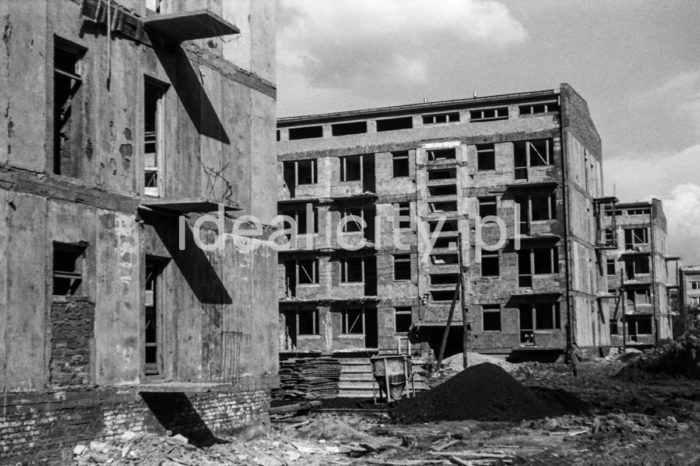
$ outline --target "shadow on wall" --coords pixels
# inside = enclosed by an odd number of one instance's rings
[[[232,299],[207,255],[195,244],[192,230],[188,224],[185,228],[185,250],[179,250],[178,231],[178,217],[146,213],[142,213],[142,219],[154,228],[178,268],[199,301],[204,304],[232,304]]]
[[[189,443],[201,448],[208,447],[218,443],[225,443],[227,442],[216,437],[201,418],[187,396],[179,391],[171,393],[141,393],[142,398],[153,414],[163,427],[174,435],[180,434],[187,438]]]
[[[230,140],[200,80],[200,76],[193,66],[189,58],[180,45],[163,43],[156,37],[151,37],[153,48],[161,63],[183,106],[197,130],[201,134],[226,144],[230,144]]]

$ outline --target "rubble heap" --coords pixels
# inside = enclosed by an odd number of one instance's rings
[[[419,394],[414,398],[400,400],[393,405],[391,412],[393,420],[403,423],[426,422],[444,420],[461,420],[470,419],[482,421],[506,421],[513,422],[528,419],[537,419],[564,414],[572,409],[560,402],[545,402],[516,380],[500,367],[490,363],[483,363],[466,369],[433,389]],[[574,412],[579,411],[578,406],[572,406]]]
[[[651,373],[661,373],[684,376],[695,379],[700,379],[700,322],[691,322],[687,331],[675,341],[670,341],[654,349],[644,353],[642,357],[631,363],[628,368],[621,370],[621,376],[630,375],[637,369]]]

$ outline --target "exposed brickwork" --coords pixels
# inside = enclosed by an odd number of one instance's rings
[[[266,420],[270,401],[269,391],[260,390],[231,393],[224,392],[195,394],[173,393],[145,393],[141,395],[132,390],[121,391],[107,390],[83,390],[85,391],[48,394],[17,394],[4,396],[0,417],[0,464],[25,463],[41,463],[64,464],[72,458],[72,449],[78,443],[119,436],[125,430],[180,434],[192,439],[205,439],[214,435],[222,435],[239,427]]]
[[[89,371],[91,341],[94,333],[94,303],[86,300],[71,300],[65,301],[53,302],[51,308],[51,361],[50,365],[52,385],[58,388],[73,388],[88,385],[90,376]]]

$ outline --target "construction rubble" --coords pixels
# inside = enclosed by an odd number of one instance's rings
[[[514,366],[510,374],[496,365],[487,363],[471,366],[429,391],[386,405],[360,400],[326,400],[275,407],[269,423],[248,428],[201,448],[191,444],[182,435],[162,436],[129,432],[112,441],[77,445],[74,451],[75,464],[154,465],[162,466],[195,465],[337,465],[366,464],[396,466],[426,465],[579,464],[694,464],[700,461],[700,444],[696,440],[700,430],[700,388],[692,379],[661,377],[640,380],[619,376],[630,363],[622,357],[585,362],[575,378],[567,365],[527,363]]]

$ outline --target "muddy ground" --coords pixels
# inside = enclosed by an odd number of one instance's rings
[[[490,464],[642,465],[647,464],[700,464],[700,382],[641,373],[620,377],[613,376],[622,367],[619,363],[598,361],[584,365],[578,377],[573,377],[565,365],[521,365],[512,372],[513,376],[545,400],[559,389],[579,398],[585,403],[584,413],[517,422],[479,422],[471,420],[400,424],[392,422],[387,410],[374,408],[370,403],[342,400],[327,404],[318,411],[275,419],[269,425],[248,429],[213,446],[201,448],[185,443],[187,439],[125,434],[123,439],[105,444],[86,445],[78,449],[75,458],[77,464],[149,464],[165,466],[221,464],[250,465],[293,465],[366,464],[403,466],[431,464],[483,465]]]

